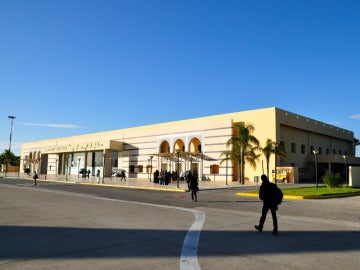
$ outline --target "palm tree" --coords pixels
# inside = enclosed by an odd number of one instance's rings
[[[244,170],[245,166],[244,165],[247,161],[252,167],[256,168],[256,161],[259,156],[256,152],[259,148],[259,142],[257,138],[252,135],[254,128],[251,124],[246,125],[242,123],[236,123],[234,127],[235,127],[236,131],[234,135],[229,139],[226,145],[227,147],[231,147],[230,155],[230,159],[238,164],[239,178],[239,182],[244,185],[244,178],[245,174]],[[226,151],[222,153],[223,155]]]
[[[268,138],[265,143],[265,145],[262,149],[261,147],[261,152],[264,154],[266,162],[266,171],[268,179],[269,179],[269,166],[270,156],[275,153],[275,142]]]
[[[275,144],[275,153],[273,153],[277,156],[276,157],[284,160],[287,161],[287,156],[285,148],[284,148],[283,144],[279,144],[279,146],[276,142]],[[276,165],[276,161],[275,159],[275,163]]]
[[[354,139],[354,144],[355,146],[359,146],[360,144],[360,140],[355,138]]]
[[[265,157],[266,161],[267,176],[269,179],[269,163],[271,155],[274,154],[276,159],[278,157],[282,159],[287,160],[287,157],[286,152],[282,144],[278,145],[277,144],[277,143],[268,138],[265,143],[265,144],[264,148],[261,148],[261,150]],[[275,159],[275,163],[276,165],[276,161]]]

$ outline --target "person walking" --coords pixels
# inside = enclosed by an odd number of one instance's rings
[[[191,189],[190,187],[193,176],[191,172],[192,171],[188,171],[186,175],[186,180],[189,192]]]
[[[193,177],[190,179],[189,190],[191,191],[191,195],[192,201],[198,202],[197,201],[197,193],[199,189],[198,185],[198,181],[197,178]]]
[[[154,183],[159,183],[159,172],[157,169],[154,173]]]
[[[124,170],[121,171],[121,176],[120,181],[124,180],[126,183],[126,175]]]
[[[278,210],[278,206],[276,202],[274,197],[276,190],[274,190],[278,187],[274,184],[269,182],[269,181],[266,175],[261,175],[262,185],[261,183],[259,194],[259,198],[263,201],[262,214],[259,221],[259,225],[255,225],[255,229],[260,232],[262,232],[268,211],[270,210],[272,215],[273,223],[273,235],[277,235],[278,233],[278,224],[276,212]]]
[[[165,185],[165,172],[162,168],[160,172],[159,184],[161,185]]]
[[[38,175],[36,171],[34,171],[33,180],[34,178],[34,185],[38,185],[37,184]]]

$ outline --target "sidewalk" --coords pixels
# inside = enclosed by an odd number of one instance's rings
[[[101,178],[92,176],[89,178],[83,178],[76,175],[70,175],[66,176],[62,175],[57,176],[53,175],[40,175],[40,178],[37,180],[40,185],[42,181],[43,182],[50,182],[59,183],[78,184],[100,186],[107,186],[123,188],[143,189],[154,190],[161,190],[177,192],[187,192],[187,183],[184,181],[173,181],[167,185],[163,185],[157,184],[147,179],[129,178],[125,181],[120,181],[120,177],[111,177]],[[214,181],[204,180],[199,182],[199,189],[202,190],[221,189],[253,187],[256,187],[256,183],[245,183],[245,185],[242,185],[237,182],[228,181],[228,185],[223,181]],[[6,178],[19,178],[27,180],[33,181],[32,176],[21,174],[20,175],[7,173]]]

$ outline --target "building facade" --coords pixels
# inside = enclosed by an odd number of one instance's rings
[[[47,175],[78,175],[81,170],[90,171],[90,175],[100,175],[104,177],[110,177],[114,172],[124,170],[128,177],[148,180],[155,170],[165,170],[182,174],[187,171],[196,172],[200,180],[221,181],[239,181],[237,166],[233,161],[223,162],[224,157],[221,153],[228,151],[227,142],[232,137],[236,123],[252,124],[255,129],[253,134],[259,141],[262,148],[268,138],[282,145],[286,151],[287,160],[277,159],[275,167],[275,157],[270,158],[269,166],[274,174],[276,167],[276,174],[278,178],[291,182],[297,182],[309,179],[314,179],[315,169],[314,163],[316,158],[319,174],[324,174],[326,170],[340,171],[344,169],[344,157],[348,165],[360,165],[359,158],[355,157],[354,135],[351,131],[327,124],[277,108],[267,108],[198,118],[116,130],[105,132],[26,143],[22,145],[21,154],[21,172],[25,169]],[[265,157],[260,155],[255,169],[245,162],[245,181],[256,181],[263,172]]]

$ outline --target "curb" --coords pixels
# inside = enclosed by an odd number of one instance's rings
[[[241,192],[237,192],[236,195],[237,196],[244,196],[253,197],[257,197],[260,195],[256,193]],[[305,196],[298,196],[288,195],[284,195],[283,198],[290,199],[295,199],[300,200],[305,199]]]
[[[58,180],[42,180],[39,179],[36,181],[41,182],[52,182],[56,183],[73,184],[73,185],[76,184],[92,186],[107,187],[124,188],[133,189],[152,190],[164,191],[177,192],[186,192],[188,191],[184,189],[170,188],[161,188],[141,186],[123,186],[111,184],[106,184],[90,183],[74,182]],[[34,180],[26,179],[24,180],[32,181]]]
[[[307,199],[323,199],[340,198],[358,196],[360,196],[360,192],[356,192],[352,193],[336,194],[314,195],[306,195],[302,196],[288,195],[284,195],[283,198],[286,199],[302,200]],[[243,196],[254,197],[258,197],[258,194],[256,193],[238,192],[237,191],[236,196]]]

